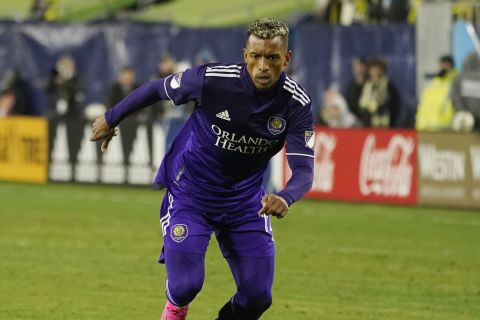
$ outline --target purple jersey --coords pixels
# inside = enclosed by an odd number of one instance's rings
[[[310,98],[302,87],[283,73],[277,83],[267,91],[256,90],[244,64],[223,65],[219,64],[209,64],[191,68],[162,80],[154,81],[140,88],[138,94],[143,94],[142,98],[137,101],[135,96],[128,98],[106,113],[107,122],[113,127],[133,109],[137,109],[159,98],[168,98],[178,105],[191,101],[195,102],[194,112],[174,141],[164,159],[155,179],[156,183],[167,187],[173,194],[181,192],[182,198],[190,199],[203,207],[220,210],[246,203],[253,199],[258,203],[258,195],[261,190],[262,178],[270,158],[280,151],[286,142],[286,149],[293,175],[285,190],[278,193],[290,204],[297,200],[309,189],[313,176],[313,119],[311,111]],[[156,92],[152,94],[152,86]]]

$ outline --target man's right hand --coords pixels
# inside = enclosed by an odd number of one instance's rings
[[[117,135],[117,128],[110,128],[103,114],[95,119],[92,129],[92,134],[89,140],[94,141],[103,140],[101,147],[101,152],[105,152],[111,139]]]

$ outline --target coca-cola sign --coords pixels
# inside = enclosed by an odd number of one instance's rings
[[[317,128],[315,146],[315,172],[313,185],[311,191],[305,196],[315,198],[354,201],[364,201],[406,204],[415,204],[417,195],[416,180],[417,170],[416,165],[417,157],[416,150],[417,140],[416,131],[402,130],[370,130]]]
[[[385,148],[378,147],[376,144],[376,138],[374,134],[369,134],[365,140],[363,147],[360,161],[359,182],[359,186],[361,194],[367,196],[371,194],[393,197],[400,197],[404,198],[410,195],[413,179],[414,164],[410,161],[415,147],[415,142],[413,138],[400,135],[393,135]]]

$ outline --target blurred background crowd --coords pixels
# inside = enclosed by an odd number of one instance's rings
[[[452,130],[463,131],[480,130],[480,45],[478,39],[480,8],[478,1],[362,0],[266,1],[264,5],[250,1],[221,6],[215,11],[200,11],[201,4],[186,0],[141,0],[124,1],[84,2],[84,8],[67,0],[37,0],[25,2],[23,9],[19,10],[19,1],[0,5],[0,55],[6,58],[0,64],[0,117],[23,114],[44,116],[54,119],[91,119],[115,104],[145,81],[167,76],[194,65],[225,60],[241,60],[241,50],[245,36],[245,25],[258,16],[267,15],[286,20],[291,25],[291,36],[295,62],[291,64],[288,73],[305,85],[311,94],[317,125],[344,128],[382,128],[397,127],[431,131]],[[193,107],[176,108],[169,102],[161,102],[134,117],[132,121],[159,121],[188,116]],[[454,55],[456,42],[440,27],[436,35],[435,25],[448,24],[453,35],[456,21],[464,23],[469,45],[462,44],[470,50],[462,55]],[[430,40],[436,37],[449,39],[451,46],[443,49],[434,46],[428,50],[429,68],[419,67],[423,60],[418,59],[424,35],[419,28],[426,30]],[[449,21],[439,21],[433,10],[448,10]],[[237,15],[229,16],[230,11],[236,11]],[[428,20],[431,11],[434,21]]]

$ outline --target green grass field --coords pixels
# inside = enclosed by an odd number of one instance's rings
[[[480,214],[473,212],[310,201],[303,200],[294,205],[287,219],[274,221],[274,230],[277,247],[277,260],[273,307],[261,319],[315,320],[324,319],[430,319],[443,320],[480,319]],[[163,194],[149,189],[76,185],[32,185],[1,182],[0,187],[0,319],[46,319],[50,320],[105,319],[158,319],[164,303],[164,268],[155,262],[162,243],[157,211]],[[207,274],[204,288],[191,307],[190,320],[213,320],[217,310],[235,290],[231,276],[214,240],[207,255]]]

